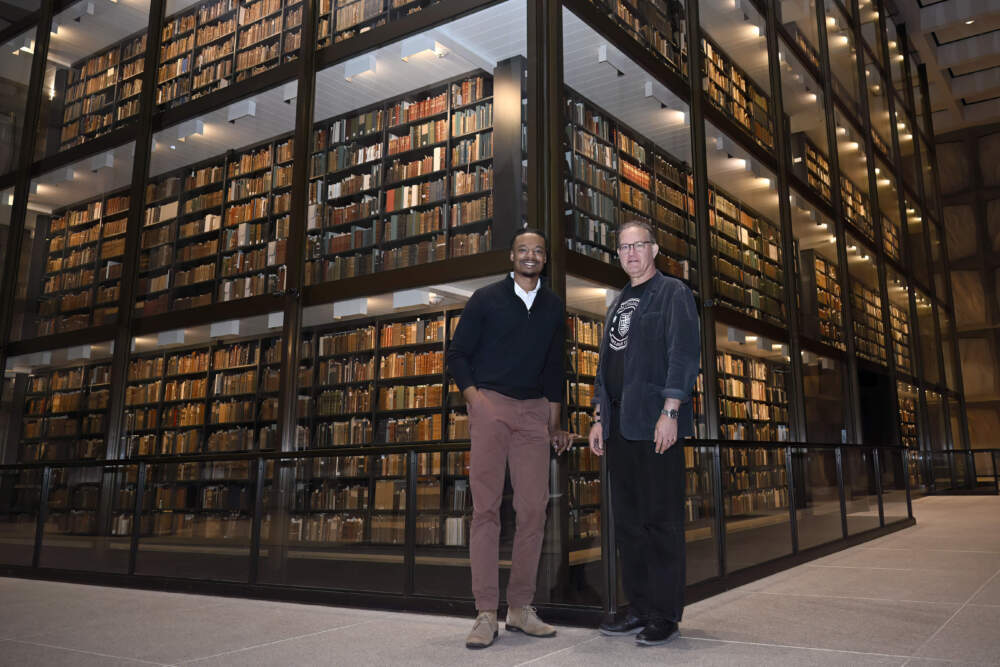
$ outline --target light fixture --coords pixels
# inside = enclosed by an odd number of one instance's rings
[[[345,80],[349,82],[355,78],[364,74],[370,73],[374,74],[376,70],[376,60],[374,54],[366,54],[345,62]]]
[[[431,294],[429,290],[423,289],[410,289],[397,291],[393,293],[393,309],[399,309],[417,306],[425,306],[431,304]]]
[[[848,246],[848,250],[853,252],[857,250],[857,246],[852,244]]]
[[[89,15],[93,16],[95,12],[95,6],[94,2],[80,2],[67,10],[66,14],[73,20],[79,23],[84,15]]]
[[[267,325],[268,329],[275,329],[283,327],[284,321],[283,316],[283,312],[278,311],[269,313],[267,317]]]
[[[831,236],[829,240],[830,243],[835,244],[836,242],[836,238],[835,236]]]
[[[227,110],[227,121],[234,124],[236,121],[245,117],[255,117],[256,109],[256,104],[254,99],[247,99],[231,104]]]
[[[334,319],[356,315],[366,315],[368,306],[367,299],[363,297],[333,303],[333,315]]]
[[[178,141],[183,142],[188,138],[196,134],[203,135],[204,131],[204,123],[202,119],[195,118],[197,119],[191,119],[178,124],[176,127]]]
[[[614,50],[610,48],[607,44],[601,44],[598,49],[598,63],[606,64],[614,70],[618,76],[624,76],[626,67],[623,58]]]
[[[828,224],[824,222],[819,222],[818,221],[817,226],[819,229],[824,230],[828,228]]]
[[[185,341],[185,333],[184,329],[176,329],[174,330],[164,331],[157,334],[157,346],[182,345]]]
[[[225,336],[238,336],[240,332],[240,321],[235,319],[212,323],[210,326],[210,338],[217,338]]]
[[[975,21],[975,19],[970,19],[965,21],[965,25],[972,25]]]
[[[12,55],[19,55],[22,51],[28,54],[33,54],[35,42],[34,41],[30,34],[26,33],[23,38],[15,40],[9,44],[12,49]]]
[[[292,81],[285,84],[282,89],[282,99],[287,104],[291,104],[297,97],[297,81]]]
[[[759,338],[755,335],[746,335],[745,337],[745,341],[749,343],[756,342]]]
[[[730,342],[734,342],[740,344],[744,344],[746,340],[746,335],[741,331],[733,327],[727,327],[727,340]]]
[[[408,62],[410,58],[422,53],[429,52],[434,54],[438,57],[444,57],[447,53],[446,49],[432,38],[425,35],[417,35],[401,41],[401,58],[404,62]]]
[[[114,156],[111,150],[103,153],[93,156],[90,161],[90,168],[92,172],[96,172],[102,169],[114,167]]]
[[[50,34],[54,35],[58,35],[59,32],[60,24],[54,17],[50,29]]]

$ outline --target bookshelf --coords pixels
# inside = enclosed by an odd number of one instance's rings
[[[898,262],[902,262],[900,251],[900,236],[901,234],[900,225],[887,216],[882,215],[882,224],[883,247],[888,257]]]
[[[631,0],[590,0],[593,4],[609,15],[634,40],[666,62],[673,70],[683,75],[687,74],[686,28],[686,17],[683,3],[673,0],[652,0],[648,2],[635,2]]]
[[[600,459],[591,453],[587,439],[593,422],[593,411],[594,382],[604,325],[603,319],[569,312],[566,325],[567,338],[566,386],[565,391],[569,430],[584,439],[575,441],[566,453],[568,464],[569,534],[571,551],[599,545],[601,512]]]
[[[103,459],[105,455],[104,436],[106,432],[111,370],[109,362],[80,364],[28,375],[23,416],[20,434],[19,462],[78,459]]]
[[[703,73],[702,86],[710,101],[746,131],[758,144],[768,149],[774,149],[774,125],[771,114],[768,94],[761,88],[726,54],[708,36],[702,35],[701,46],[703,57]]]
[[[709,222],[712,232],[711,242],[713,250],[713,283],[716,296],[730,307],[756,318],[784,327],[786,315],[783,286],[784,269],[780,230],[768,220],[715,186],[709,188]]]
[[[314,130],[310,172],[307,229],[306,284],[313,284],[484,252],[492,248],[494,228],[493,106],[492,77],[483,71],[474,71],[427,89],[404,95],[318,124]]]
[[[39,283],[28,286],[30,298],[37,302],[36,335],[40,336],[71,331],[114,322],[117,316],[117,306],[124,249],[124,237],[129,209],[128,193],[114,192],[82,203],[54,211],[51,217],[42,218],[43,223],[39,230],[44,242],[44,272]]]
[[[800,132],[792,135],[792,164],[793,172],[826,201],[831,202],[831,182],[829,161],[825,154],[818,149],[805,133]]]
[[[745,448],[723,447],[722,452],[724,503],[725,517],[736,518],[788,508],[786,449]]]
[[[870,240],[874,240],[874,229],[868,205],[868,197],[841,172],[840,182],[844,220],[852,224]]]
[[[890,314],[890,330],[893,342],[893,354],[897,370],[912,376],[914,372],[912,361],[909,318],[907,308],[902,308],[890,302],[889,306]]]
[[[729,440],[756,440],[787,441],[789,437],[788,400],[786,378],[788,371],[787,365],[727,352],[721,352],[716,354],[716,377],[718,386],[720,423],[720,437]]]
[[[129,37],[95,54],[76,62],[64,73],[57,74],[56,86],[64,89],[61,126],[59,139],[61,151],[99,137],[126,123],[138,113],[139,98],[147,37],[142,33]]]
[[[798,48],[812,66],[814,70],[818,72],[821,68],[818,50],[800,28],[796,22],[787,22],[782,26]]]
[[[220,342],[161,353],[136,355],[128,365],[124,420],[127,456],[170,455],[245,451],[274,445],[273,429],[277,419],[277,383],[266,372],[276,361],[277,339],[257,338],[234,342]]]
[[[911,391],[907,391],[903,382],[897,382],[898,408],[898,414],[901,445],[907,449],[915,451],[919,448],[917,412],[917,402],[916,395]],[[908,472],[910,489],[917,489],[921,486],[919,470],[919,460],[915,457],[909,457]]]
[[[851,305],[854,323],[854,334],[856,351],[858,355],[875,363],[885,365],[887,360],[886,353],[885,325],[882,319],[881,304],[881,298],[879,294],[855,280],[851,284]]]
[[[43,530],[46,535],[81,536],[96,534],[97,526],[98,503],[101,491],[101,468],[65,468],[53,467],[51,471],[48,504],[48,512]]]
[[[801,303],[801,309],[803,320],[803,334],[842,350],[846,349],[843,334],[841,289],[836,264],[813,250],[799,252],[803,288]]]
[[[607,263],[617,264],[616,227],[627,220],[642,220],[655,228],[660,252],[657,263],[659,269],[697,288],[695,227],[693,216],[693,180],[688,166],[669,156],[616,119],[600,110],[571,91],[567,91],[566,213],[568,233],[567,248]]]

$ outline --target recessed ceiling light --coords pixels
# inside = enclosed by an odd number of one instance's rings
[[[965,21],[965,24],[968,25],[972,25],[975,21],[974,19],[970,19],[970,20]]]

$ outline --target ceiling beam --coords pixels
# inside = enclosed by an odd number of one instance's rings
[[[951,0],[947,2],[941,2],[921,8],[916,7],[917,3],[907,2],[900,3],[905,5],[912,4],[914,8],[919,9],[918,27],[921,32],[930,32],[936,30],[983,15],[1000,12],[1000,0]]]

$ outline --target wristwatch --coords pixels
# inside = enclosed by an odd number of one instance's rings
[[[661,414],[669,418],[674,419],[678,418],[679,413],[677,409],[662,409]]]

